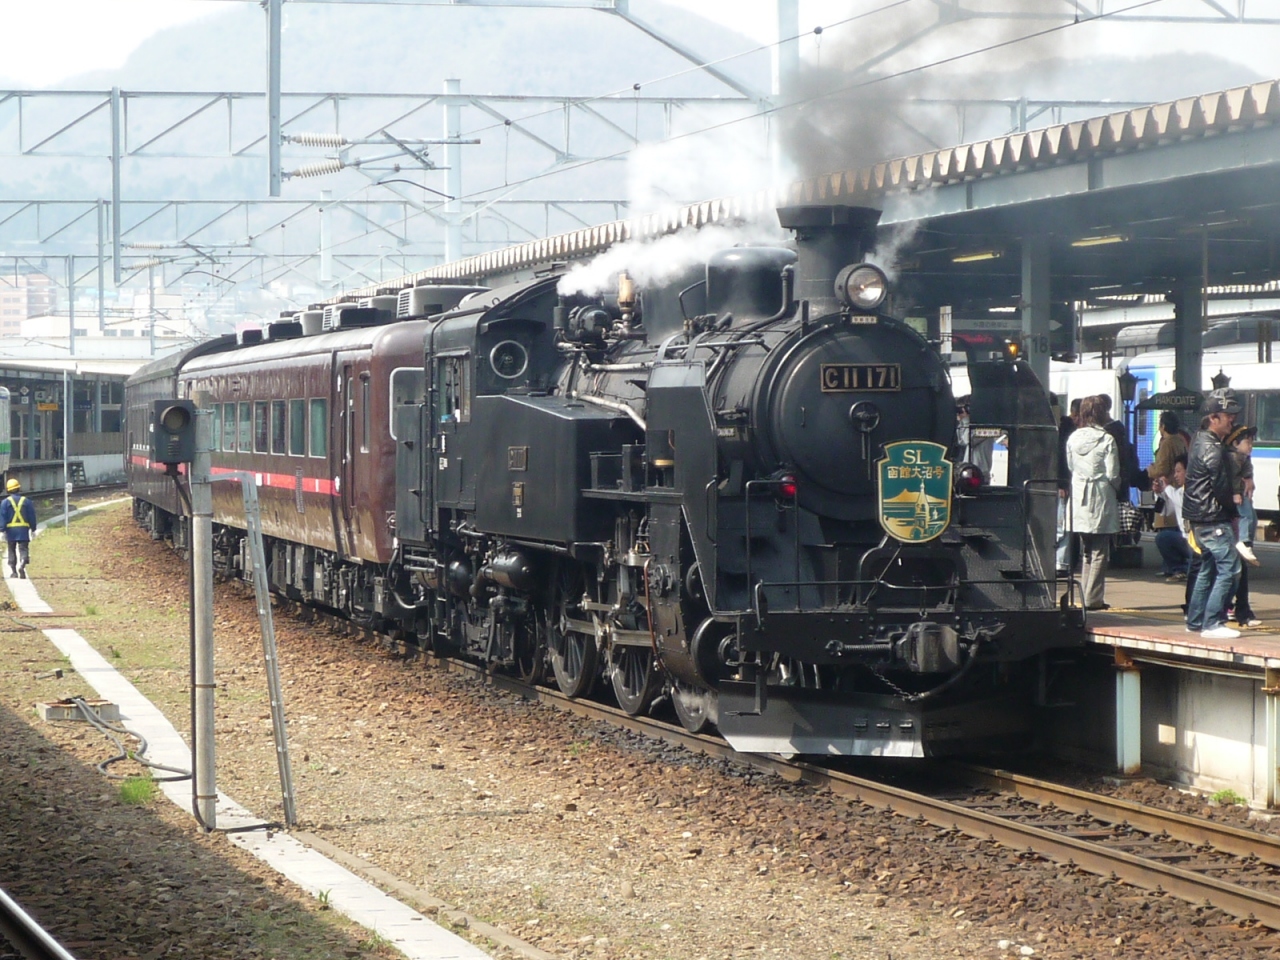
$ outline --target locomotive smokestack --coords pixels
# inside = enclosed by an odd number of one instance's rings
[[[834,292],[835,278],[842,267],[862,260],[868,250],[874,246],[875,231],[881,212],[870,208],[839,205],[798,205],[777,208],[780,225],[795,232],[798,253],[796,291],[797,298],[809,300],[811,313],[816,316],[832,313],[841,309]]]

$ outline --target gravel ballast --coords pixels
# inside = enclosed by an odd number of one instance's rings
[[[558,712],[448,671],[429,658],[404,658],[376,643],[278,613],[276,620],[301,830],[384,873],[384,884],[449,905],[436,915],[500,957],[518,955],[518,946],[494,944],[475,930],[487,921],[552,956],[692,960],[763,956],[832,958],[1247,956],[1255,931],[1169,898],[1084,875],[1071,868],[951,834]],[[375,956],[387,948],[337,924],[332,913],[269,874],[218,836],[201,836],[188,816],[160,801],[128,808],[89,763],[110,756],[111,745],[80,725],[39,723],[30,702],[84,691],[81,678],[34,679],[59,664],[49,642],[12,620],[0,637],[7,667],[1,680],[10,775],[2,783],[7,795],[30,796],[23,827],[6,828],[9,842],[62,833],[69,817],[79,842],[53,855],[40,845],[1,859],[5,886],[14,874],[45,902],[38,912],[56,915],[63,898],[48,892],[90,862],[97,873],[77,899],[136,880],[150,912],[130,926],[129,954],[100,931],[84,938],[83,956]],[[112,507],[73,523],[70,543],[48,534],[34,545],[32,575],[44,598],[185,731],[188,725],[186,585],[182,560],[134,527],[127,507]],[[239,583],[216,589],[218,787],[264,818],[282,815],[256,616],[249,591]],[[283,945],[178,952],[198,937],[217,945],[232,925],[288,916]],[[159,875],[193,892],[221,888],[221,898],[161,911],[156,904]],[[323,953],[304,954],[298,931],[315,927]],[[52,876],[31,876],[30,860],[44,849]],[[124,849],[101,854],[103,838],[120,835]],[[199,880],[225,869],[242,880]],[[168,876],[188,862],[195,874]]]

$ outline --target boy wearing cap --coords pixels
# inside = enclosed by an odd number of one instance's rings
[[[1233,470],[1233,487],[1239,515],[1237,550],[1250,565],[1257,566],[1261,564],[1252,549],[1257,529],[1257,515],[1253,505],[1253,497],[1255,486],[1251,456],[1254,439],[1258,428],[1251,426],[1240,426],[1233,429],[1224,442],[1231,458]]]
[[[1258,566],[1260,562],[1251,548],[1257,522],[1252,502],[1254,488],[1251,455],[1253,438],[1256,434],[1256,427],[1241,426],[1234,428],[1224,441],[1232,465],[1234,499],[1240,514],[1236,523],[1237,551],[1249,565]],[[1223,616],[1233,620],[1240,626],[1259,626],[1263,622],[1254,615],[1250,602],[1248,565],[1242,567],[1236,590],[1228,596]]]
[[[1234,495],[1231,464],[1223,441],[1231,432],[1241,408],[1234,391],[1227,388],[1212,391],[1206,400],[1204,424],[1194,437],[1190,449],[1183,504],[1183,515],[1201,552],[1201,566],[1187,606],[1186,625],[1188,632],[1200,632],[1205,639],[1235,639],[1241,634],[1226,625],[1223,614],[1227,598],[1235,591],[1241,567],[1233,523],[1238,513]]]

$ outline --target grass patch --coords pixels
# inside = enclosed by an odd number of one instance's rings
[[[1247,799],[1231,789],[1227,788],[1216,792],[1210,795],[1209,799],[1217,804],[1225,806],[1230,805],[1238,805],[1242,806],[1247,805]]]
[[[168,584],[141,602],[110,584],[105,575],[119,576],[135,558],[125,545],[135,537],[129,505],[123,504],[86,513],[74,520],[70,536],[63,535],[59,527],[32,542],[32,574],[43,597],[57,610],[81,610],[94,619],[78,625],[88,643],[111,658],[128,664],[130,669],[186,670],[184,638],[187,632],[187,596],[184,582]],[[172,562],[181,564],[175,554]]]
[[[153,780],[148,776],[130,776],[120,784],[119,791],[122,802],[128,805],[143,805],[149,802],[155,794],[156,786]]]

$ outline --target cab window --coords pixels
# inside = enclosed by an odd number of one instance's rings
[[[439,359],[439,374],[440,404],[439,415],[441,422],[470,422],[470,357],[466,355],[461,356],[445,357]]]
[[[391,403],[388,411],[390,420],[389,431],[392,438],[397,439],[394,427],[395,411],[400,405],[421,403],[425,398],[425,380],[424,371],[420,368],[400,368],[391,373]]]

